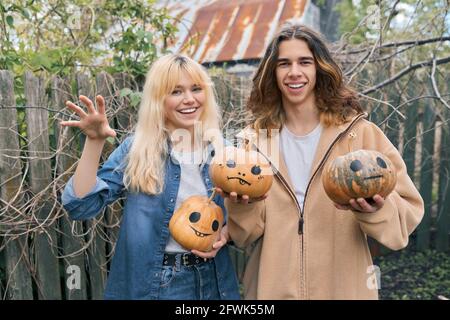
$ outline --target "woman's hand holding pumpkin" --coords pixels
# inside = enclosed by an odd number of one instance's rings
[[[371,199],[373,199],[373,203],[369,203],[363,198],[354,199],[350,199],[350,200],[349,204],[345,205],[343,205],[335,203],[335,207],[338,209],[343,210],[353,210],[358,212],[369,213],[373,213],[379,210],[384,206],[384,202],[385,202],[384,198],[377,194]]]
[[[256,198],[251,198],[247,195],[244,195],[240,196],[235,192],[230,192],[229,194],[225,192],[221,189],[217,187],[216,188],[216,192],[225,198],[229,198],[232,202],[236,203],[247,204],[254,202],[263,200],[267,198],[268,194],[266,194],[260,197]]]
[[[69,101],[66,102],[66,106],[80,117],[80,121],[61,121],[62,126],[76,127],[83,131],[88,138],[95,140],[104,140],[108,137],[115,137],[116,133],[109,125],[105,109],[105,101],[103,97],[99,95],[96,97],[97,109],[95,107],[92,101],[88,98],[86,96],[80,95],[79,100],[86,106],[88,113],[87,113],[80,107]]]
[[[219,239],[214,243],[212,247],[213,248],[212,250],[208,252],[204,252],[196,250],[191,250],[192,253],[200,257],[205,259],[208,258],[214,258],[219,250],[225,245],[227,244],[227,243],[230,239],[227,225],[226,225],[222,227],[222,228]]]

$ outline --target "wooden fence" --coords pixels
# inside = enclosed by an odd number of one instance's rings
[[[14,78],[9,71],[0,71],[0,298],[8,299],[102,299],[105,281],[116,241],[121,216],[122,202],[118,201],[109,207],[97,218],[87,222],[70,221],[60,203],[60,196],[65,183],[73,172],[83,144],[83,136],[76,130],[59,127],[57,121],[72,117],[64,107],[65,100],[77,101],[78,95],[83,94],[91,98],[99,93],[106,98],[110,122],[119,134],[117,140],[106,144],[102,160],[106,158],[126,133],[130,132],[135,121],[137,110],[123,93],[122,88],[138,89],[139,85],[126,75],[99,73],[92,82],[90,75],[78,74],[72,79],[44,79],[27,72],[24,77]],[[449,250],[450,206],[449,186],[450,175],[449,109],[436,115],[436,108],[422,100],[417,100],[404,107],[406,119],[384,107],[376,107],[371,114],[372,120],[380,125],[402,153],[408,167],[409,174],[413,177],[426,203],[425,218],[413,236],[413,245],[422,250],[429,248]],[[224,109],[225,125],[236,128],[241,123],[243,102],[249,87],[249,79],[228,76],[214,78],[220,102]],[[234,249],[232,255],[238,275],[242,276],[246,258],[241,250]],[[386,251],[376,244],[372,244],[373,252],[379,254]]]

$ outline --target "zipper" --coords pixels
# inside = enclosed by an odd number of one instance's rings
[[[295,194],[289,186],[288,182],[286,180],[276,168],[272,163],[268,157],[262,152],[259,149],[254,143],[253,145],[258,153],[259,152],[264,157],[269,163],[275,172],[275,174],[280,180],[291,196],[294,200],[296,204],[298,210],[300,214],[299,222],[298,231],[299,234],[303,234],[303,223],[304,225],[303,213]]]
[[[321,161],[319,165],[311,177],[311,178],[308,183],[305,193],[303,205],[302,210],[301,212],[305,211],[304,210],[308,192],[311,184],[315,176],[324,164],[326,160],[327,160],[335,144],[345,135],[353,128],[354,124],[362,118],[366,116],[366,114],[361,114],[342,132],[339,134],[331,144]],[[302,233],[303,231],[303,227],[302,228]],[[302,224],[303,225],[303,221]]]
[[[304,221],[302,213],[299,221],[298,234],[301,235],[303,234],[303,229]]]
[[[276,176],[277,176],[288,191],[291,196],[294,200],[300,214],[299,222],[298,227],[298,234],[301,235],[303,234],[303,228],[304,222],[303,211],[299,203],[293,190],[290,188],[288,183],[278,170],[276,170]]]
[[[284,186],[295,202],[300,215],[298,226],[298,233],[301,237],[300,243],[301,251],[301,255],[300,272],[301,276],[300,283],[300,288],[304,288],[302,294],[299,296],[306,298],[306,294],[305,283],[306,283],[305,279],[304,270],[305,270],[304,263],[304,254],[303,233],[304,219],[302,210],[294,192],[290,187],[288,183],[278,170],[272,163],[268,157],[263,153],[259,149],[254,143],[253,145],[260,154],[264,156],[274,170],[275,174],[279,179]]]

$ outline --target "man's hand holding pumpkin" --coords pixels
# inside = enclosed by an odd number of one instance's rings
[[[215,189],[218,194],[225,198],[228,198],[234,203],[248,204],[253,202],[260,201],[266,199],[268,195],[267,193],[264,195],[260,197],[256,198],[251,198],[247,195],[243,195],[241,196],[234,192],[227,193],[225,192],[221,189],[217,187]]]
[[[345,205],[334,203],[336,208],[340,209],[341,210],[351,210],[364,213],[373,213],[379,210],[384,206],[385,200],[384,198],[377,194],[372,198],[373,202],[368,202],[363,198],[354,199],[350,199],[349,204]]]

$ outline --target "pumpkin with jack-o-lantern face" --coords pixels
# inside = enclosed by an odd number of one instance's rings
[[[395,187],[397,178],[395,169],[391,161],[379,152],[371,150],[358,150],[339,157],[338,157],[325,168],[322,177],[322,182],[325,190],[330,199],[339,204],[349,204],[350,199],[364,198],[370,202],[372,197],[377,194],[385,198]]]
[[[222,209],[212,201],[215,191],[209,199],[205,196],[192,196],[186,199],[174,213],[169,223],[169,230],[173,238],[181,245],[185,248],[190,250],[194,249],[206,252],[211,250],[213,243],[219,239],[224,219]]]
[[[266,159],[256,151],[229,146],[216,154],[212,160],[210,167],[210,176],[215,186],[221,188],[225,193],[235,192],[239,195],[247,195],[251,198],[257,198],[266,194],[272,185],[273,179],[273,172],[269,163]]]

